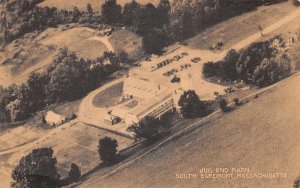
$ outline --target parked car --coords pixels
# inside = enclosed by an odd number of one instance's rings
[[[181,57],[177,55],[173,57],[174,58],[172,59],[177,61],[181,59]]]
[[[200,57],[194,57],[196,58],[192,58],[191,61],[195,63],[197,63],[202,60],[201,59]]]
[[[190,55],[186,52],[182,52],[181,56],[182,55],[183,56],[187,56]]]
[[[145,60],[145,61],[149,61],[150,63],[151,59],[150,57],[146,57]]]

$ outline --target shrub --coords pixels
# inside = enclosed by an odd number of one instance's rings
[[[241,104],[238,98],[235,98],[234,101],[235,105],[238,106]]]
[[[300,188],[300,177],[298,177],[294,182],[293,188]]]
[[[110,164],[115,162],[117,158],[117,149],[118,145],[117,140],[115,140],[109,137],[105,137],[99,140],[98,151],[100,158],[103,162],[104,163]]]
[[[227,112],[228,111],[227,102],[223,97],[221,100],[220,98],[219,104],[220,108],[222,111],[223,112]]]
[[[71,166],[71,168],[69,172],[69,177],[72,179],[70,180],[77,181],[79,180],[81,176],[81,172],[78,166],[74,163],[72,163]]]

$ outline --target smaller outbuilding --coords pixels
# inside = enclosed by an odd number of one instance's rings
[[[52,111],[48,111],[45,116],[45,120],[48,125],[50,125],[57,126],[62,124],[66,121],[66,117],[62,115],[56,113]]]

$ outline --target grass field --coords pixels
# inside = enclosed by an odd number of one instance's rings
[[[142,37],[138,36],[138,35],[131,32],[127,30],[118,30],[120,31],[113,32],[111,36],[109,38],[110,41],[115,50],[116,51],[120,50],[124,50],[127,54],[128,52],[129,58],[130,58],[134,60],[138,60],[144,53],[142,45]]]
[[[99,12],[100,10],[100,6],[106,1],[104,0],[59,0],[61,1],[55,0],[44,0],[44,2],[40,3],[39,6],[44,7],[48,6],[49,7],[55,7],[59,9],[67,10],[71,10],[76,6],[81,10],[86,10],[86,8],[87,4],[91,4],[93,9],[95,12]],[[159,0],[155,0],[151,1],[147,0],[139,0],[138,2],[142,4],[152,3],[156,5],[159,3]],[[117,0],[117,3],[123,6],[124,5],[131,2],[131,0]]]
[[[103,108],[111,107],[115,105],[119,102],[119,100],[122,95],[123,91],[123,87],[124,83],[119,83],[121,84],[117,84],[101,92],[95,96],[92,102],[94,106],[98,107]]]
[[[300,172],[300,160],[299,156],[300,150],[300,129],[299,124],[300,120],[300,116],[298,115],[300,102],[299,88],[300,76],[298,75],[272,89],[268,92],[253,101],[230,113],[222,116],[211,121],[190,133],[169,142],[159,149],[149,154],[118,173],[103,180],[99,183],[93,184],[88,184],[89,187],[221,187],[260,187],[285,188],[292,187],[293,182]],[[250,173],[286,173],[287,177],[279,179],[262,178],[210,179],[201,178],[199,170],[202,168],[212,168],[216,173],[215,168],[228,168],[230,172],[234,168],[249,168]],[[176,174],[189,174],[189,173],[198,175],[196,179],[176,179]],[[97,179],[97,174],[89,180]],[[85,187],[85,183],[78,187]]]
[[[259,31],[258,29],[258,25],[261,25],[263,28],[274,23],[284,16],[296,9],[289,0],[288,2],[281,3],[268,6],[257,7],[257,10],[243,14],[227,20],[218,24],[208,28],[199,34],[192,38],[187,40],[188,45],[195,48],[204,49],[209,49],[210,45],[215,45],[218,41],[222,41],[224,44],[223,50],[227,49],[243,39],[247,36]]]

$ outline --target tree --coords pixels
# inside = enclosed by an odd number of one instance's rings
[[[103,16],[105,22],[109,24],[113,23],[117,23],[121,21],[121,14],[122,8],[121,6],[117,4],[116,0],[106,0],[104,4],[101,7],[101,12]]]
[[[273,57],[275,49],[271,46],[272,40],[268,40],[270,41],[256,42],[250,45],[247,49],[243,49],[238,60],[236,64],[237,75],[247,83],[251,83],[252,79],[253,73],[256,68],[265,58],[269,59]]]
[[[228,111],[227,102],[224,98],[222,98],[219,100],[219,105],[221,110],[223,111],[221,112],[227,112]]]
[[[33,149],[31,153],[30,153],[24,157],[22,157],[19,163],[12,172],[13,185],[17,185],[21,187],[40,188],[38,187],[49,188],[53,188],[58,187],[59,179],[59,175],[55,166],[57,162],[55,157],[53,157],[53,150],[50,148],[41,148],[37,149]]]
[[[115,140],[109,137],[105,137],[99,140],[98,151],[100,158],[103,162],[104,163],[110,164],[114,162],[116,162],[115,161],[117,157],[117,149],[118,145],[117,140]]]
[[[209,61],[211,62],[204,63],[203,68],[202,74],[206,77],[209,77],[218,76],[217,73],[218,71],[219,73],[220,65],[219,67],[220,63],[216,63]]]
[[[240,55],[236,50],[232,49],[228,51],[223,61],[221,62],[220,67],[221,75],[222,79],[229,80],[233,80],[237,79],[237,75],[236,64],[238,60]]]
[[[160,27],[165,26],[169,24],[169,13],[171,9],[170,2],[169,0],[160,0],[160,2],[158,6],[157,7],[158,27]]]
[[[179,100],[178,104],[181,108],[181,112],[184,118],[190,118],[201,117],[207,114],[207,108],[204,102],[199,99],[199,97],[194,90],[188,90],[190,91],[185,91],[181,96]]]
[[[87,4],[87,12],[89,15],[90,16],[94,15],[93,14],[93,10],[91,4]]]
[[[273,59],[267,59],[267,58],[263,60],[259,66],[257,66],[253,74],[252,83],[260,87],[263,87],[272,84],[289,75],[291,68],[289,60],[281,58]]]
[[[157,29],[150,32],[149,32],[144,36],[142,41],[143,47],[146,53],[153,54],[160,54],[162,53],[162,49],[168,44],[168,39],[166,35],[161,31]]]
[[[72,14],[72,22],[78,22],[82,14],[81,13],[79,9],[77,9],[79,8],[75,6],[73,9]]]
[[[139,19],[138,17],[137,33],[143,36],[144,36],[149,33],[156,27],[158,23],[158,19],[156,7],[153,4],[149,3],[143,6],[142,7],[139,14],[138,13]]]
[[[81,176],[81,172],[78,166],[74,163],[72,163],[71,166],[71,168],[69,172],[69,176],[73,181],[77,181],[79,180]]]
[[[43,108],[46,104],[46,97],[45,86],[47,85],[49,77],[45,74],[37,73],[32,73],[29,77],[26,84],[27,84],[29,95],[29,100],[31,101],[30,106],[30,110],[31,112],[35,112]]]
[[[128,25],[129,26],[133,26],[135,30],[136,29],[137,29],[139,21],[139,16],[141,13],[141,4],[138,3],[134,0],[133,0],[129,3],[126,3],[124,6],[124,11],[123,9],[122,17],[124,24]]]
[[[128,129],[129,132],[133,132],[136,140],[143,138],[150,140],[154,138],[159,134],[159,130],[161,126],[162,126],[160,121],[157,119],[151,116],[146,116],[140,123],[130,126]]]
[[[84,61],[78,60],[78,59],[74,52],[71,52],[67,49],[60,49],[59,53],[55,57],[52,64],[48,68],[47,73],[45,73],[49,75],[49,80],[47,86],[47,98],[48,102],[60,102],[68,100],[72,100],[76,99],[82,95],[85,91],[84,83],[85,65]]]

